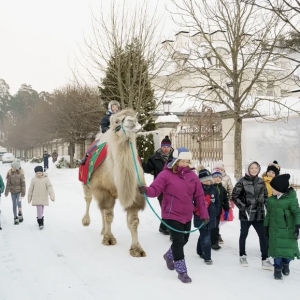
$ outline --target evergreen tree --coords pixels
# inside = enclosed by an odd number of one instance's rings
[[[126,45],[124,49],[117,48],[111,57],[107,67],[106,74],[102,81],[102,85],[99,89],[101,98],[106,105],[112,100],[116,100],[120,102],[122,109],[127,108],[132,108],[139,112],[138,122],[143,125],[147,122],[144,128],[147,131],[155,129],[155,125],[151,116],[155,109],[154,91],[151,87],[151,83],[149,79],[148,68],[148,63],[145,59],[143,53],[143,48],[138,39],[134,39],[132,43]]]

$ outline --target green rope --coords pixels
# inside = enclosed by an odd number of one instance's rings
[[[186,234],[188,233],[192,233],[199,230],[199,229],[203,227],[204,223],[204,222],[198,227],[196,229],[188,231],[184,231],[178,230],[170,226],[160,218],[160,217],[156,212],[149,201],[149,200],[145,193],[143,195],[146,201],[150,207],[151,209],[157,217],[165,226],[173,231]],[[138,169],[136,159],[134,153],[133,146],[131,140],[129,141],[133,159],[137,176],[139,186],[142,186],[142,184]],[[122,129],[126,135],[126,133],[124,129],[122,125]]]

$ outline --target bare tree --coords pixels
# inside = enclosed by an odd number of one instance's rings
[[[197,98],[212,107],[216,107],[220,110],[226,110],[228,116],[234,119],[234,139],[235,177],[239,178],[242,174],[242,151],[241,147],[242,129],[242,119],[249,117],[262,117],[267,118],[265,107],[267,102],[272,103],[277,107],[272,113],[272,119],[276,120],[282,117],[279,111],[286,110],[299,112],[281,101],[280,85],[294,85],[294,74],[296,67],[289,66],[284,68],[283,65],[289,63],[283,53],[277,51],[276,45],[280,36],[285,30],[285,25],[277,14],[237,0],[200,1],[186,0],[181,1],[171,0],[177,9],[173,14],[174,21],[187,31],[189,38],[185,45],[181,44],[181,50],[184,46],[184,54],[173,47],[173,54],[181,66],[180,74],[183,80],[178,80],[178,88],[197,91]]]
[[[80,155],[83,156],[84,152],[84,144],[86,139],[92,137],[99,131],[100,119],[99,115],[104,114],[104,112],[101,107],[101,102],[95,88],[84,86],[67,86],[63,88],[55,91],[51,99],[51,111],[52,123],[51,123],[53,130],[62,141],[69,143],[70,148],[70,165],[73,166],[73,160],[75,145],[76,143],[81,145],[81,151]]]
[[[97,84],[102,87],[102,79],[105,75],[108,67],[117,79],[117,92],[114,85],[111,92],[116,94],[118,100],[120,100],[122,108],[129,107],[134,107],[139,111],[141,107],[148,105],[147,101],[152,101],[141,97],[148,88],[147,81],[154,82],[154,78],[163,70],[167,60],[167,52],[163,51],[160,44],[161,42],[162,23],[160,14],[157,8],[151,11],[148,6],[147,1],[140,2],[124,1],[120,4],[116,0],[112,0],[109,13],[102,11],[93,14],[93,36],[85,39],[85,49],[80,49],[84,59],[84,63],[81,59],[81,64]],[[134,45],[138,45],[140,52],[140,56],[133,56],[129,59],[124,60],[124,51],[128,45]],[[144,69],[144,65],[141,60],[147,62],[148,66],[147,70]]]

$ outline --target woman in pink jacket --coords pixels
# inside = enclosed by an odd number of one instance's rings
[[[163,256],[166,262],[168,269],[172,270],[176,269],[179,278],[184,284],[192,281],[188,275],[184,257],[184,245],[188,242],[189,234],[183,232],[189,232],[191,228],[191,221],[195,205],[198,209],[200,213],[200,217],[205,224],[209,221],[209,217],[205,202],[204,193],[200,182],[196,174],[192,170],[191,159],[192,161],[192,153],[187,149],[182,147],[173,152],[173,158],[158,175],[149,187],[139,187],[139,191],[149,197],[156,197],[163,193],[163,199],[161,207],[162,213],[162,218],[165,223],[170,226],[170,233],[173,241],[170,249]],[[180,231],[181,232],[174,231],[173,229]]]

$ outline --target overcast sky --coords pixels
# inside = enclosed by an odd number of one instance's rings
[[[72,79],[71,67],[73,67],[75,60],[75,53],[78,52],[78,45],[83,45],[84,35],[91,35],[91,9],[93,12],[100,9],[100,5],[109,7],[111,0],[0,0],[0,79],[4,79],[10,87],[10,93],[15,94],[22,83],[30,84],[33,88],[39,92],[44,91],[52,92],[53,90],[66,84]],[[161,12],[165,11],[165,6],[170,0],[152,0],[148,2],[154,6],[157,1]],[[177,31],[172,29],[171,20],[166,27],[166,31],[165,38],[169,37],[171,31]]]

